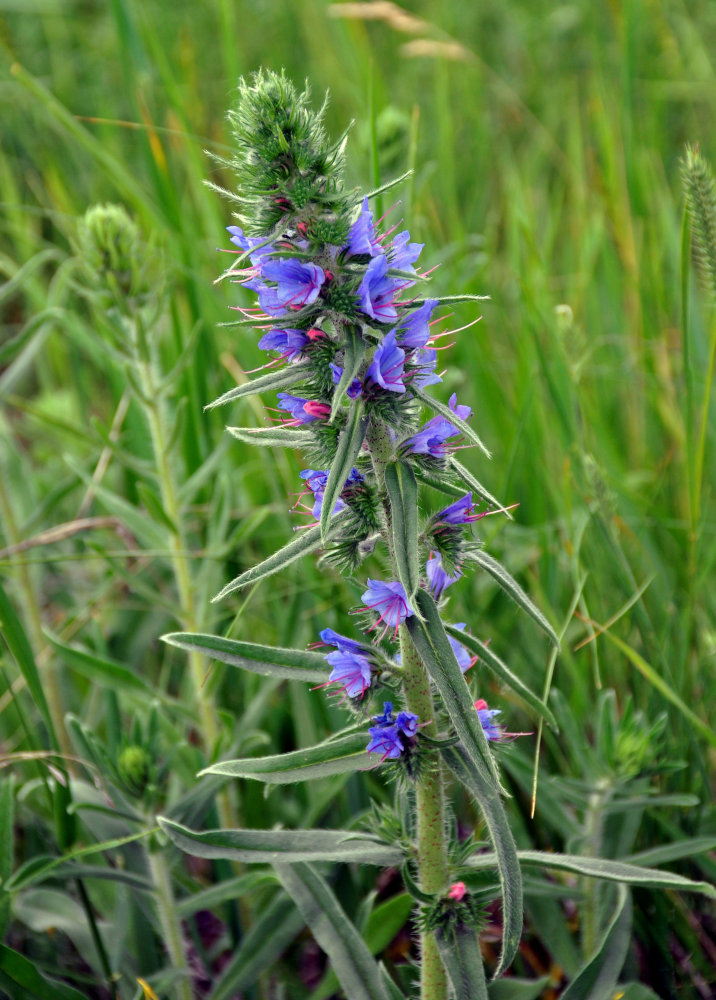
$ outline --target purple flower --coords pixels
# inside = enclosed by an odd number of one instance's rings
[[[350,228],[348,239],[347,249],[351,255],[367,254],[373,257],[381,253],[382,249],[376,237],[373,221],[373,215],[368,206],[368,200],[366,196],[363,200],[360,215]]]
[[[437,351],[434,349],[420,349],[415,358],[415,362],[420,366],[410,373],[411,387],[423,388],[429,385],[437,384],[442,382],[442,378],[434,372],[437,364]]]
[[[472,657],[466,647],[453,637],[448,634],[448,639],[455,654],[458,664],[464,674],[478,659],[474,654]],[[462,631],[466,628],[466,623],[457,623],[453,627]]]
[[[407,736],[413,736],[417,732],[418,726],[418,716],[410,712],[400,711],[396,719],[395,725],[397,729]]]
[[[394,323],[397,319],[397,312],[394,302],[397,292],[403,287],[404,283],[387,275],[389,264],[386,255],[382,254],[373,258],[367,268],[358,290],[360,308],[366,314],[383,323]]]
[[[346,391],[349,398],[356,398],[362,394],[362,386],[360,380],[356,379],[353,379]],[[344,369],[332,362],[330,364],[334,385],[338,385],[342,376]]]
[[[408,601],[404,588],[400,582],[386,582],[368,579],[368,589],[362,594],[361,598],[366,606],[378,612],[378,622],[383,621],[385,625],[385,632],[390,628],[394,629],[394,634],[397,635],[399,625],[403,623],[407,617],[412,616],[414,612]]]
[[[329,416],[331,407],[326,404],[311,400],[307,400],[286,393],[278,392],[279,408],[289,411],[294,419],[288,423],[294,426],[311,422]]]
[[[263,258],[269,256],[276,250],[271,244],[265,244],[265,238],[261,237],[256,238],[248,237],[244,234],[242,228],[238,226],[230,226],[226,229],[231,234],[231,242],[244,251],[254,251],[249,253],[249,257],[252,263],[255,267],[259,266]],[[253,249],[258,246],[258,250]]]
[[[438,299],[427,299],[420,307],[402,318],[398,326],[398,342],[404,349],[411,349],[424,348],[430,336],[429,320],[434,309],[438,303]]]
[[[325,471],[306,469],[299,473],[300,477],[305,480],[309,488],[315,493],[320,491],[324,491],[328,480],[329,472]]]
[[[393,707],[392,702],[383,702],[383,711],[382,715],[373,718],[373,721],[382,725],[388,725],[393,724]]]
[[[473,508],[472,499],[472,492],[468,492],[462,498],[435,514],[433,520],[439,522],[456,525],[464,524],[470,522]]]
[[[395,726],[378,726],[368,728],[371,738],[366,748],[366,752],[371,753],[380,753],[383,760],[388,759],[394,760],[399,758],[404,750],[404,746],[400,738],[400,734]]]
[[[264,350],[277,352],[289,362],[297,359],[310,339],[305,332],[297,329],[272,329],[259,340],[258,347]]]
[[[488,740],[498,741],[504,738],[505,734],[503,728],[492,720],[502,712],[499,710],[489,709],[486,702],[482,699],[480,699],[474,703],[478,716],[484,732]],[[521,734],[508,734],[511,735],[523,735]]]
[[[371,665],[367,658],[354,652],[339,649],[334,652],[328,654],[326,658],[333,668],[328,681],[339,683],[344,689],[349,698],[362,698],[371,683]]]
[[[442,558],[439,552],[435,552],[430,554],[426,564],[426,570],[429,588],[436,599],[440,597],[445,589],[450,585],[458,580],[463,575],[459,568],[454,576],[449,575],[442,567]]]
[[[402,448],[416,454],[429,454],[435,457],[443,457],[446,452],[445,442],[448,438],[459,435],[460,431],[443,416],[436,416],[427,422],[417,434],[405,440],[402,444]],[[470,406],[456,404],[456,394],[452,394],[449,401],[449,407],[457,416],[464,420],[468,419],[472,412]]]
[[[340,651],[346,653],[354,653],[360,655],[366,655],[366,649],[364,645],[356,641],[342,635],[329,628],[320,631],[320,638],[324,644],[334,646]]]
[[[410,235],[408,231],[404,231],[396,236],[392,242],[390,257],[390,264],[393,268],[404,271],[415,272],[412,266],[418,258],[425,244],[409,243]]]
[[[265,260],[261,265],[261,278],[276,282],[276,288],[267,288],[259,289],[259,300],[263,309],[270,315],[279,314],[272,310],[281,309],[296,308],[313,303],[318,297],[321,287],[327,278],[323,269],[312,263],[306,263],[296,259]]]
[[[405,393],[405,388],[403,381],[405,352],[396,345],[396,335],[395,330],[391,330],[377,348],[366,374],[369,379],[387,390],[399,393]]]

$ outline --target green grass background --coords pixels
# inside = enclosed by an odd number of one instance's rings
[[[528,818],[533,746],[514,751],[509,768],[523,845],[566,846],[550,798],[558,781],[586,782],[565,809],[578,815],[593,776],[620,766],[605,750],[594,710],[601,690],[614,689],[620,712],[631,697],[650,725],[667,716],[643,763],[659,792],[695,796],[692,806],[646,809],[632,834],[635,851],[683,836],[713,835],[714,586],[713,423],[709,418],[713,309],[683,269],[680,161],[688,141],[714,160],[716,8],[708,2],[626,0],[620,3],[422,2],[407,12],[388,4],[327,4],[313,0],[246,2],[2,0],[0,9],[2,135],[0,242],[2,453],[4,547],[15,545],[78,516],[87,487],[127,383],[121,367],[109,360],[63,262],[72,255],[76,219],[94,202],[121,201],[161,249],[169,307],[158,335],[166,371],[187,348],[193,352],[168,405],[187,400],[173,462],[181,483],[218,447],[222,458],[186,513],[202,626],[261,642],[305,646],[326,625],[348,629],[361,586],[315,570],[309,559],[221,608],[207,600],[228,578],[282,544],[292,524],[285,495],[298,489],[299,456],[253,452],[225,439],[223,423],[261,423],[267,416],[256,402],[204,414],[200,407],[234,384],[236,371],[263,363],[253,331],[219,326],[242,294],[235,286],[215,285],[232,208],[201,183],[206,177],[231,187],[231,177],[204,155],[230,146],[224,118],[238,77],[263,65],[309,81],[317,101],[330,88],[329,128],[335,136],[354,118],[348,153],[349,181],[363,189],[412,167],[412,178],[383,200],[391,222],[404,219],[434,272],[431,292],[489,294],[480,323],[455,336],[440,397],[454,392],[474,409],[473,424],[495,454],[489,463],[473,449],[460,457],[502,502],[518,504],[512,524],[492,517],[479,526],[487,545],[566,636],[552,679],[572,728],[545,737],[534,824]],[[99,528],[1,557],[0,573],[42,665],[50,657],[40,628],[123,663],[160,690],[190,698],[181,656],[159,647],[156,636],[175,627],[173,582],[163,554],[128,550],[113,532]],[[234,726],[277,749],[307,745],[341,723],[342,713],[305,689],[285,689],[215,667],[209,685]],[[486,579],[472,575],[453,591],[451,615],[485,638],[536,691],[544,687],[549,649],[532,624]],[[265,806],[260,789],[246,788],[242,813],[250,826],[270,820],[303,825],[309,813],[336,825],[367,804],[366,792],[351,781],[329,807],[304,788]],[[146,426],[132,403],[103,480],[110,492],[142,507],[135,459],[150,460]],[[30,747],[38,718],[11,657],[3,667],[10,691],[0,702],[0,737],[9,754]],[[651,897],[641,927],[642,954],[660,956],[663,997],[688,988],[661,904]],[[104,691],[59,658],[64,705],[102,735],[108,726]],[[710,964],[692,902],[677,905],[674,933],[706,981]],[[511,730],[533,727],[518,704],[502,704]],[[24,821],[41,841],[41,822],[27,806]],[[84,514],[115,513],[97,497]],[[713,865],[701,857],[691,873],[713,876]],[[476,314],[460,307],[451,323],[460,327]],[[170,724],[186,736],[188,720],[179,713]],[[581,585],[576,618],[565,617]],[[124,719],[140,707],[122,700]]]

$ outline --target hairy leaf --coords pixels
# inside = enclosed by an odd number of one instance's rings
[[[499,562],[482,550],[476,550],[470,553],[470,558],[489,573],[495,580],[518,605],[523,610],[536,622],[548,636],[555,646],[559,646],[559,640],[555,631],[542,613],[533,603],[517,582]]]
[[[206,410],[212,409],[251,395],[269,391],[284,389],[305,380],[312,370],[308,364],[297,364],[286,367],[251,380],[228,391],[203,408]]]
[[[289,447],[295,449],[304,449],[312,447],[315,443],[314,435],[309,429],[297,427],[283,427],[247,428],[228,426],[227,430],[232,436],[245,443],[253,445],[276,447]]]
[[[344,736],[310,748],[287,753],[258,758],[249,758],[215,763],[199,774],[214,774],[251,779],[276,784],[291,783],[343,773],[371,768],[371,763],[366,752],[367,734],[360,732]]]
[[[185,650],[200,652],[208,657],[261,675],[319,683],[324,682],[332,669],[324,655],[316,652],[263,645],[201,633],[176,633],[163,634],[162,641]]]
[[[456,928],[451,928],[446,931],[440,928],[435,934],[435,939],[455,996],[455,1000],[488,1000],[487,984],[479,944],[477,930],[461,924]]]
[[[601,1000],[612,997],[630,945],[632,920],[631,892],[623,885],[617,887],[617,903],[614,914],[595,952],[576,975],[562,995],[562,1000]]]
[[[458,417],[448,405],[436,400],[419,389],[414,388],[413,392],[428,406],[435,412],[444,417],[469,440],[480,448],[487,458],[491,458],[490,452],[476,433],[467,422]]]
[[[345,427],[340,433],[335,457],[331,466],[322,501],[320,525],[321,538],[325,541],[335,520],[333,512],[335,505],[353,468],[365,437],[368,419],[364,413],[363,405],[361,399],[355,399],[352,404]]]
[[[389,462],[385,469],[385,483],[391,511],[391,530],[397,570],[399,578],[411,603],[418,586],[420,577],[418,535],[418,489],[415,476],[410,466],[400,462]]]
[[[463,482],[467,486],[484,501],[490,505],[503,511],[508,518],[513,519],[510,511],[505,509],[504,504],[501,503],[482,485],[470,471],[452,456],[448,460],[448,465],[458,476]]]
[[[357,375],[366,353],[367,346],[360,333],[360,329],[353,325],[346,325],[345,330],[345,343],[343,371],[333,394],[330,419],[333,420],[350,385]]]

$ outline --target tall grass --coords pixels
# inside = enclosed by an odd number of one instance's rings
[[[445,394],[458,390],[495,457],[471,461],[479,477],[501,501],[519,504],[513,522],[481,521],[486,539],[565,634],[552,679],[562,733],[544,733],[538,768],[528,745],[509,755],[514,816],[523,820],[523,846],[589,848],[586,798],[598,774],[625,777],[605,735],[613,690],[616,717],[638,708],[648,729],[664,716],[660,734],[647,738],[640,768],[669,799],[659,808],[642,804],[607,821],[598,849],[624,855],[687,837],[712,836],[714,660],[715,466],[709,359],[715,334],[713,305],[688,278],[688,241],[683,239],[679,164],[688,140],[714,163],[716,15],[710,3],[632,0],[620,4],[420,3],[408,21],[387,5],[261,4],[112,1],[107,7],[47,0],[25,10],[0,2],[3,54],[0,252],[2,325],[0,574],[7,598],[0,739],[24,792],[17,804],[16,864],[63,847],[46,793],[57,772],[20,754],[57,750],[84,758],[66,711],[115,751],[144,716],[150,689],[160,702],[160,745],[173,770],[167,800],[184,801],[206,755],[182,658],[159,647],[156,636],[181,624],[172,569],[177,540],[150,501],[159,494],[145,418],[75,288],[76,221],[93,202],[122,202],[162,255],[167,306],[157,330],[161,370],[168,374],[190,352],[166,399],[173,415],[183,406],[172,463],[177,485],[202,477],[183,511],[182,545],[206,628],[282,645],[308,643],[359,595],[357,588],[301,562],[277,586],[258,586],[233,604],[208,605],[217,584],[276,548],[296,521],[286,497],[298,489],[300,456],[265,453],[274,476],[259,475],[257,457],[225,439],[222,414],[201,407],[262,362],[252,331],[221,325],[243,292],[214,282],[232,210],[201,182],[232,183],[203,153],[227,147],[224,114],[238,76],[263,64],[310,80],[317,99],[330,87],[329,123],[335,135],[354,117],[348,168],[362,188],[414,167],[388,220],[405,219],[436,270],[435,289],[490,294],[481,322],[456,336]],[[223,745],[291,749],[321,738],[334,710],[297,684],[286,691],[214,667],[206,683]],[[697,904],[674,898],[670,927],[660,897],[645,894],[638,933],[642,976],[664,997],[709,982],[708,938]],[[454,600],[456,620],[468,620],[533,687],[541,686],[549,649],[494,586],[475,576]],[[71,926],[65,973],[77,983],[107,976],[101,958],[79,961],[91,922],[67,916],[59,882],[17,893],[9,941],[52,970],[53,946],[39,931]],[[230,791],[231,807],[246,825],[341,822],[368,806],[364,791],[351,781],[327,782],[325,795],[261,796],[253,786]],[[142,936],[136,902],[120,902],[96,879],[85,912],[102,916],[112,969],[124,964],[121,997],[141,996],[126,974],[164,965],[156,937]],[[94,772],[65,759],[80,820],[66,844],[98,843],[136,831],[99,811]],[[535,896],[529,916],[548,956],[572,973],[579,945],[556,902]],[[263,885],[246,913],[221,910],[228,948],[270,911],[272,887]],[[251,937],[232,981],[249,989],[297,934],[292,924],[263,964],[251,965]],[[373,876],[345,872],[342,899],[354,909]],[[226,423],[264,422],[264,406],[240,402]],[[309,996],[288,963],[279,976],[293,996]],[[176,895],[187,895],[197,873],[176,870]],[[714,863],[695,853],[691,873],[713,878]],[[521,973],[536,975],[542,965],[525,950]],[[133,872],[142,868],[129,847],[116,849]],[[475,316],[461,307],[450,323],[460,327]],[[134,945],[113,944],[112,931],[137,938]],[[128,510],[151,524],[142,537]],[[529,728],[514,703],[515,728]]]

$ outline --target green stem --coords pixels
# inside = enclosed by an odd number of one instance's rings
[[[602,846],[605,808],[612,795],[612,787],[609,779],[603,778],[598,781],[594,790],[589,796],[584,824],[585,838],[583,852],[586,857],[600,857]],[[601,884],[596,878],[586,877],[581,880],[584,898],[582,913],[582,950],[585,958],[589,958],[597,948],[599,929],[599,916],[601,889]]]
[[[421,890],[430,894],[444,893],[448,886],[449,874],[445,830],[444,780],[437,751],[433,755],[432,766],[425,769],[416,786],[416,802],[418,873]],[[435,713],[428,674],[403,624],[400,628],[400,638],[403,687],[407,708],[417,715],[427,736],[436,736]],[[447,1000],[447,979],[433,933],[422,931],[421,936],[421,1000]],[[367,443],[370,450],[377,482],[381,491],[385,497],[384,475],[385,465],[392,457],[393,447],[385,425],[372,420],[367,435]],[[392,548],[390,525],[391,511],[386,497],[385,511],[388,524],[385,539],[390,552],[392,567],[397,578],[396,560]]]
[[[171,877],[165,857],[160,848],[153,851],[150,848],[147,852],[147,860],[155,890],[156,903],[164,942],[172,967],[180,977],[176,995],[179,1000],[192,1000],[193,994],[182,937],[181,923],[176,914],[176,905],[172,888]]]

